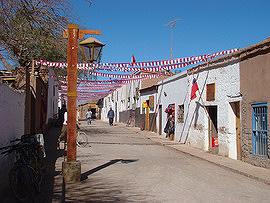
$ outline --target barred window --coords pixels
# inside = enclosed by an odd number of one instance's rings
[[[262,103],[258,103],[252,104],[252,150],[254,155],[268,156],[267,155],[267,147],[268,127],[268,112],[267,103],[265,102],[260,102]]]
[[[177,118],[178,123],[184,123],[184,105],[178,105],[178,120]]]

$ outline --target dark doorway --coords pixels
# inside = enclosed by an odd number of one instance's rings
[[[115,102],[115,122],[118,122],[117,117],[118,112],[117,111],[117,102]]]
[[[96,108],[91,108],[92,116],[91,117],[92,119],[96,119]]]
[[[159,105],[159,135],[162,135],[162,105]]]
[[[208,106],[207,109],[209,116],[208,120],[208,124],[209,146],[209,151],[213,153],[217,154],[219,150],[218,138],[217,123],[217,106]]]

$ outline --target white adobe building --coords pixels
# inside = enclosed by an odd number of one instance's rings
[[[137,89],[141,88],[140,87],[140,81],[134,81],[136,82],[129,83],[116,90],[112,93],[105,97],[103,101],[103,106],[101,115],[101,119],[104,120],[108,120],[107,116],[107,112],[108,112],[111,106],[115,113],[114,123],[115,122],[120,122],[124,120],[126,120],[126,115],[122,115],[123,112],[126,112],[133,109],[134,110],[138,107],[139,101],[137,98],[136,93]],[[120,117],[125,117],[124,119]]]
[[[48,78],[48,90],[47,107],[47,116],[46,121],[47,125],[50,119],[54,119],[55,116],[58,112],[58,107],[61,108],[62,106],[62,100],[63,99],[59,98],[58,85],[58,81],[52,76],[55,75],[55,74],[53,70],[49,69]]]
[[[187,125],[179,120],[178,117],[180,116],[178,110],[180,106],[184,108],[185,109],[187,109],[189,99],[188,82],[187,72],[185,71],[179,74],[178,74],[159,82],[158,85],[158,96],[159,100],[158,102],[159,108],[158,123],[157,123],[160,135],[162,134],[165,136],[164,130],[163,130],[166,124],[167,120],[167,114],[165,113],[165,109],[170,105],[175,105],[175,135],[174,140],[184,140],[183,134],[187,134]]]
[[[240,103],[242,98],[240,92],[240,84],[239,61],[237,52],[235,52],[206,63],[198,65],[183,72],[147,86],[143,85],[144,81],[140,84],[139,82],[126,85],[118,89],[112,94],[104,98],[104,106],[101,119],[106,120],[107,112],[111,106],[116,113],[115,122],[126,122],[128,113],[132,109],[136,109],[140,108],[140,115],[136,118],[146,123],[146,110],[143,106],[144,101],[150,103],[150,96],[154,103],[153,107],[149,109],[150,127],[148,130],[154,131],[165,137],[164,128],[167,121],[167,115],[164,111],[170,104],[174,105],[175,131],[174,140],[201,149],[236,159],[239,152],[238,139],[240,139]],[[190,98],[193,78],[196,78],[199,89],[196,93],[197,97],[192,100]],[[140,88],[140,97],[135,100],[136,94],[136,88]],[[150,80],[145,83],[151,83]]]
[[[162,128],[164,129],[166,122],[166,114],[164,111],[169,104],[175,104],[175,135],[173,139],[188,145],[235,159],[237,159],[237,139],[239,139],[240,117],[240,100],[241,102],[240,85],[239,62],[235,53],[234,53],[194,67],[180,74],[169,78],[159,83],[159,94],[161,98],[162,114]],[[196,93],[197,97],[192,100],[190,98],[193,78],[196,78],[199,89]]]

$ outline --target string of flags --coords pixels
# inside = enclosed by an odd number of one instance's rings
[[[232,49],[210,54],[187,57],[174,59],[154,61],[142,62],[137,62],[133,54],[130,63],[78,63],[77,66],[78,70],[84,71],[89,75],[97,77],[106,77],[111,79],[103,80],[91,80],[78,78],[77,81],[78,85],[77,90],[77,99],[79,100],[98,99],[103,98],[110,94],[116,89],[121,87],[126,84],[136,81],[144,80],[148,79],[157,78],[168,73],[167,71],[170,71],[176,69],[183,68],[189,65],[194,65],[201,62],[208,61],[216,57],[227,54],[232,53],[240,49]],[[59,82],[59,92],[62,97],[67,98],[67,77],[63,76],[52,75],[49,77],[54,78]],[[35,60],[34,63],[38,65],[63,69],[67,69],[69,63],[57,62],[51,62],[43,60]],[[194,83],[194,87],[192,91],[191,99],[194,99],[196,96],[196,83]],[[111,72],[119,72],[117,73],[109,73]],[[125,73],[118,73],[123,72]]]
[[[200,62],[209,60],[219,56],[232,53],[238,50],[239,49],[232,49],[224,51],[218,52],[217,52],[210,54],[196,56],[173,59],[157,61],[143,62],[121,63],[99,63],[95,64],[91,63],[78,63],[76,67],[80,70],[105,70],[124,71],[134,71],[139,70],[150,71],[154,71],[171,70],[177,68],[182,68],[186,66],[191,64],[195,64]],[[65,69],[68,67],[68,63],[58,62],[50,62],[43,60],[35,60],[35,64],[37,65],[41,65],[51,67],[61,68]]]

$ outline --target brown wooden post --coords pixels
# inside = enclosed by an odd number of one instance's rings
[[[25,121],[24,128],[24,133],[26,134],[31,133],[31,98],[30,81],[30,74],[27,68],[25,69],[26,73],[26,89],[25,106],[25,118],[24,123]]]
[[[147,104],[146,111],[146,131],[150,131],[150,109],[148,105]]]
[[[77,103],[76,105],[77,97],[76,99],[77,93],[77,63],[78,41],[78,25],[69,24],[68,27],[68,74],[67,72],[68,78],[68,90],[67,94],[68,98],[67,105],[68,116],[67,121],[67,161],[69,162],[76,161],[76,111]]]
[[[76,105],[77,99],[77,69],[78,43],[78,39],[82,39],[84,36],[84,34],[102,34],[102,31],[86,30],[79,30],[77,25],[69,24],[68,29],[64,29],[62,35],[63,33],[63,38],[68,38],[68,90],[67,94],[68,98],[67,104],[68,105],[67,112],[68,110],[67,126],[67,161],[62,162],[62,171],[65,182],[79,182],[81,175],[81,166],[80,162],[76,160],[76,118],[77,110],[76,112],[77,103]]]

